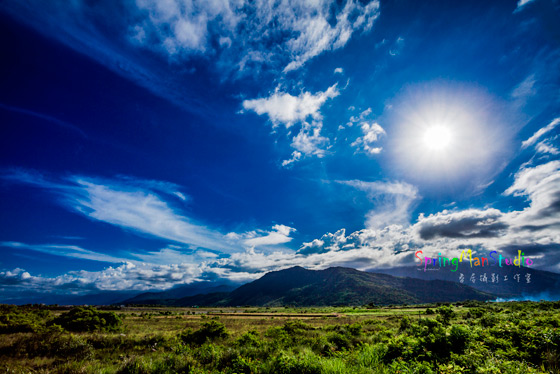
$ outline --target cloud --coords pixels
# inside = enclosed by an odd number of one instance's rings
[[[389,51],[389,55],[394,56],[395,56],[399,55],[404,47],[404,42],[405,42],[404,38],[400,37],[398,37],[395,41],[392,47]]]
[[[536,94],[535,82],[536,84],[535,74],[531,74],[519,84],[515,88],[510,95],[515,99],[521,100],[524,103],[525,99]]]
[[[283,71],[287,72],[298,69],[311,59],[326,51],[343,47],[354,33],[369,31],[379,14],[379,1],[373,1],[365,5],[358,1],[351,0],[342,5],[329,1],[305,2],[290,0],[281,4],[263,0],[249,2],[238,0],[213,2],[203,1],[186,2],[175,0],[162,1],[150,0],[140,0],[136,2],[137,9],[128,9],[135,21],[129,28],[129,37],[132,43],[160,52],[176,60],[185,60],[202,54],[218,57],[219,63],[222,67],[236,67],[242,71],[250,66],[268,65],[273,66],[284,66]]]
[[[0,272],[0,284],[9,284],[26,289],[32,289],[39,292],[70,293],[76,293],[80,294],[103,291],[136,290],[140,291],[166,289],[178,284],[190,283],[201,279],[203,273],[194,265],[183,264],[179,265],[154,265],[125,263],[119,266],[107,268],[101,271],[94,272],[84,271],[73,271],[60,276],[54,277],[33,276],[22,269]]]
[[[88,138],[85,132],[78,127],[74,125],[45,114],[26,109],[8,105],[0,103],[0,108],[9,111],[24,115],[34,117],[43,120],[47,121],[61,127],[72,131],[78,134],[84,138]]]
[[[140,234],[174,241],[195,247],[209,248],[224,251],[230,251],[235,248],[226,239],[222,234],[184,215],[173,203],[169,197],[178,198],[183,201],[184,195],[177,196],[177,190],[179,186],[166,182],[134,179],[129,177],[121,177],[113,179],[107,179],[94,177],[72,176],[57,180],[47,178],[37,173],[22,171],[17,171],[4,175],[3,179],[35,186],[46,189],[56,196],[58,203],[69,210],[95,220],[117,226]]]
[[[517,6],[516,11],[521,10],[519,9],[526,5],[536,0],[519,0],[517,4]]]
[[[493,208],[444,211],[428,215],[420,214],[416,223],[408,225],[405,218],[410,210],[405,207],[418,196],[415,187],[406,184],[356,181],[338,181],[365,192],[376,205],[368,214],[389,214],[399,208],[383,209],[384,204],[403,208],[395,223],[388,220],[377,226],[371,224],[364,229],[348,234],[342,229],[305,243],[300,248],[297,254],[307,256],[299,262],[317,268],[324,268],[338,263],[347,266],[358,266],[365,269],[414,264],[414,251],[422,250],[426,253],[441,253],[445,256],[455,256],[466,248],[487,253],[491,249],[515,255],[519,249],[536,260],[537,266],[554,271],[560,271],[560,161],[551,161],[544,164],[523,168],[516,173],[511,187],[505,191],[504,195],[526,198],[528,206],[522,210],[504,211]]]
[[[314,95],[309,92],[302,92],[297,97],[285,92],[281,92],[277,89],[271,96],[265,98],[246,100],[242,103],[244,109],[253,111],[259,115],[266,114],[274,125],[283,124],[287,129],[296,123],[305,121],[309,117],[315,120],[320,120],[322,117],[320,113],[320,108],[328,99],[333,98],[339,95],[336,83],[323,92],[318,92]]]
[[[318,122],[309,123],[305,122],[302,126],[299,132],[292,140],[291,146],[301,154],[308,155],[314,155],[320,158],[324,157],[326,152],[324,147],[328,142],[328,138],[321,136],[322,123]]]
[[[363,229],[348,233],[344,228],[303,243],[296,252],[280,245],[290,242],[295,229],[285,225],[274,225],[270,230],[258,230],[224,235],[224,240],[230,243],[241,243],[239,250],[224,255],[210,250],[193,251],[180,244],[171,244],[158,251],[130,254],[102,259],[97,253],[73,245],[34,245],[10,242],[4,243],[12,248],[18,247],[44,252],[99,261],[126,261],[118,265],[94,272],[83,271],[71,272],[52,278],[35,275],[20,268],[0,271],[0,284],[11,290],[33,290],[58,293],[90,293],[102,290],[161,290],[180,284],[203,280],[227,279],[244,282],[258,278],[267,272],[297,265],[312,269],[322,269],[332,266],[349,266],[364,270],[414,264],[414,252],[421,249],[425,255],[440,253],[444,256],[456,256],[465,248],[473,249],[474,253],[495,250],[505,253],[515,253],[520,249],[535,260],[536,266],[558,271],[560,259],[560,161],[550,161],[540,165],[525,166],[516,173],[512,184],[503,195],[526,199],[526,208],[506,212],[495,208],[446,210],[428,215],[421,214],[415,224],[407,224],[411,206],[418,197],[417,187],[401,182],[367,182],[356,180],[336,182],[365,193],[374,206],[371,211],[383,218],[384,213],[392,219],[380,219]],[[61,197],[67,196],[66,188],[76,188],[77,182],[62,183],[44,179],[27,172],[19,178],[48,186],[52,189],[58,188]],[[166,191],[157,194],[172,196],[173,185],[151,181],[137,181],[137,185],[152,186]]]
[[[295,136],[292,137],[291,147],[296,151],[293,151],[290,159],[282,161],[282,166],[287,167],[300,160],[303,155],[308,156],[312,156],[323,157],[326,153],[325,149],[329,139],[321,135],[322,125],[322,116],[320,110],[322,106],[326,101],[339,95],[336,83],[325,91],[313,94],[309,92],[303,92],[296,96],[277,90],[270,96],[265,98],[246,100],[242,104],[245,110],[251,110],[260,115],[267,115],[272,123],[274,128],[282,123],[287,130],[297,123],[301,123],[301,127]]]
[[[526,140],[522,142],[522,144],[521,148],[524,149],[535,144],[539,138],[551,131],[559,124],[560,124],[560,117],[556,118],[552,121],[546,126],[540,129],[536,132],[529,138]]]
[[[13,291],[32,289],[39,291],[59,293],[90,293],[102,290],[161,290],[180,284],[203,280],[228,279],[232,281],[246,282],[262,276],[265,272],[282,269],[297,265],[312,269],[322,269],[332,266],[348,266],[363,270],[409,265],[414,264],[414,252],[421,250],[427,255],[440,253],[444,256],[454,257],[466,248],[485,253],[494,250],[509,254],[522,250],[533,259],[538,267],[558,271],[560,262],[560,161],[551,161],[544,164],[524,167],[515,174],[513,183],[503,194],[526,199],[528,204],[524,209],[505,212],[494,208],[444,211],[428,215],[421,214],[413,225],[407,224],[403,217],[409,214],[410,204],[419,197],[415,186],[400,182],[339,181],[338,183],[364,192],[375,205],[373,212],[391,213],[389,207],[402,213],[396,216],[397,223],[386,220],[382,225],[374,225],[348,234],[344,228],[302,244],[297,251],[274,247],[291,241],[294,228],[284,225],[275,225],[269,230],[256,230],[243,233],[231,233],[225,236],[230,243],[242,243],[245,249],[218,256],[209,250],[202,251],[196,261],[192,261],[181,245],[174,244],[158,251],[127,255],[145,263],[133,260],[95,272],[77,271],[51,278],[34,275],[20,268],[0,271],[0,284]],[[63,245],[33,245],[9,242],[4,244],[13,248],[22,247],[47,253],[60,251],[67,256],[86,256],[96,260],[118,261],[118,257],[102,259],[97,254],[79,247]]]
[[[253,248],[264,246],[271,246],[290,242],[293,238],[290,237],[291,233],[297,231],[296,229],[285,225],[277,224],[273,226],[271,231],[257,230],[259,231],[252,231],[241,234],[232,233],[228,234],[229,237],[237,239],[241,239],[245,246]]]
[[[512,219],[520,225],[526,224],[531,225],[548,225],[560,223],[560,161],[556,160],[537,166],[523,169],[516,173],[514,184],[504,192],[505,195],[522,196],[526,196],[530,202],[529,206],[518,214],[514,215]]]
[[[550,140],[545,140],[540,142],[535,146],[535,150],[539,153],[544,154],[556,155],[560,154],[560,150],[555,146],[551,144]]]
[[[373,203],[374,207],[366,215],[365,227],[370,228],[381,228],[396,224],[403,225],[407,225],[409,221],[412,207],[415,200],[419,198],[418,191],[416,187],[407,183],[401,182],[368,182],[357,180],[352,180],[348,181],[337,181],[337,183],[349,186],[361,191],[365,192],[369,200]]]
[[[374,0],[366,4],[358,0],[348,0],[342,4],[333,0],[302,2],[297,0],[271,1],[221,0],[217,1],[149,0],[128,1],[124,3],[77,0],[70,3],[8,0],[3,2],[2,10],[19,21],[89,57],[116,73],[185,109],[206,117],[215,110],[212,103],[202,97],[199,88],[183,84],[199,66],[218,73],[222,81],[247,77],[261,78],[261,70],[274,75],[299,69],[311,59],[323,53],[343,48],[351,37],[370,31],[380,12],[380,1]]]
[[[368,123],[364,122],[361,124],[361,128],[363,135],[362,137],[358,137],[350,146],[355,147],[369,155],[374,155],[378,154],[382,151],[382,147],[374,146],[381,136],[386,134],[385,130],[377,123]]]
[[[473,209],[469,209],[458,212],[451,212],[445,211],[425,217],[421,216],[415,228],[422,239],[427,240],[437,238],[480,238],[497,237],[504,234],[509,225],[501,220],[503,216],[502,212],[496,209],[479,210]]]
[[[363,111],[357,116],[351,116],[347,124],[345,124],[349,127],[352,127],[355,123],[362,122],[366,120],[372,112],[372,108],[367,108],[367,109]],[[353,106],[348,109],[350,110],[356,110]]]
[[[344,69],[340,67],[338,67],[334,69],[334,74],[342,74],[344,73]]]
[[[294,163],[300,160],[302,156],[302,153],[297,151],[293,151],[290,159],[283,160],[281,164],[283,168],[284,167],[289,167]]]
[[[61,256],[94,261],[117,263],[121,263],[126,261],[125,257],[117,257],[89,250],[73,245],[49,244],[29,244],[18,242],[0,242],[0,247],[8,247],[14,249],[25,249],[35,251],[52,255]]]

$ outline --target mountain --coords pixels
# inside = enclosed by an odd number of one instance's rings
[[[425,272],[423,266],[410,266],[387,269],[374,269],[370,272],[387,274],[402,277],[410,277],[425,280],[441,280],[459,282],[460,274],[464,274],[464,284],[484,292],[494,294],[506,298],[555,299],[560,299],[560,274],[526,267],[502,266],[470,267],[469,263],[461,263],[455,273],[445,268],[434,268]],[[492,274],[499,278],[497,282],[492,282]],[[475,282],[470,281],[473,273]],[[519,273],[519,283],[515,277]],[[486,282],[482,281],[484,277],[486,273]],[[526,281],[529,274],[529,282]]]
[[[159,292],[147,292],[139,294],[121,302],[124,304],[168,304],[173,303],[174,300],[196,295],[203,295],[213,293],[227,293],[235,289],[237,285],[231,284],[217,284],[209,282],[199,282],[191,284],[174,287],[168,290]]]
[[[267,273],[259,279],[242,286],[229,293],[215,293],[191,296],[175,300],[167,300],[165,304],[179,306],[240,306],[244,305],[259,306],[281,306],[285,305],[300,306],[361,305],[372,303],[377,304],[409,304],[469,300],[486,300],[495,299],[493,295],[476,290],[468,286],[453,282],[438,280],[422,280],[392,276],[387,274],[378,274],[359,271],[354,269],[338,267],[315,271],[297,267]]]

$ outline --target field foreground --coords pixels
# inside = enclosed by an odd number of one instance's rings
[[[560,365],[560,302],[521,302],[499,303],[465,302],[448,305],[425,305],[421,307],[347,308],[184,308],[130,307],[107,311],[84,307],[70,309],[39,306],[17,307],[0,304],[0,373],[324,373],[558,373]]]

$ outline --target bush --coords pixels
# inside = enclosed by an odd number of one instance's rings
[[[93,307],[75,307],[68,312],[63,314],[51,321],[49,325],[55,324],[60,326],[69,331],[77,332],[108,331],[118,331],[123,322],[114,312],[104,311],[100,311]]]
[[[18,307],[13,305],[0,305],[0,334],[4,334],[24,332],[36,332],[44,328],[45,320],[50,317],[50,312],[47,310],[22,307]]]
[[[183,332],[179,335],[180,339],[186,344],[192,344],[201,345],[208,341],[213,341],[220,338],[225,338],[229,336],[229,333],[226,328],[224,324],[215,320],[214,320],[204,323],[200,329],[195,331],[188,330]]]
[[[259,347],[263,344],[262,343],[258,336],[256,331],[248,331],[238,338],[235,343],[237,346],[244,347]]]
[[[269,373],[280,374],[319,374],[322,372],[320,364],[313,355],[298,356],[298,357],[282,352],[272,360],[272,367]]]
[[[455,315],[455,313],[451,307],[449,306],[441,306],[436,310],[439,315],[438,314],[438,319],[441,323],[445,325],[449,325],[451,320]]]
[[[411,321],[409,317],[407,316],[405,316],[401,318],[400,324],[399,331],[404,331],[411,327]]]
[[[467,317],[470,318],[479,318],[485,315],[485,310],[481,308],[471,308],[467,313]]]

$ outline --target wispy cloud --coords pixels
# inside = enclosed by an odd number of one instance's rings
[[[560,125],[560,117],[556,118],[550,122],[547,126],[543,127],[533,134],[531,137],[526,140],[522,142],[521,148],[524,149],[535,144],[542,136],[548,133],[554,129],[559,123]]]
[[[84,138],[87,138],[87,134],[78,127],[74,125],[51,116],[31,110],[14,106],[4,104],[0,102],[0,108],[5,110],[17,113],[47,121],[56,125],[70,130],[78,134]]]
[[[535,87],[536,81],[535,74],[531,74],[515,87],[511,94],[511,96],[521,104],[525,102],[529,97],[535,95],[537,91]]]
[[[418,190],[415,186],[402,182],[369,182],[357,180],[352,180],[348,181],[337,181],[337,183],[349,186],[366,193],[368,199],[372,202],[374,206],[366,215],[365,227],[369,228],[381,228],[395,224],[406,225],[410,219],[411,209],[415,200],[419,198]]]
[[[282,3],[261,0],[252,2],[238,1],[209,2],[203,1],[186,2],[175,0],[166,1],[144,0],[136,2],[137,9],[129,9],[136,21],[129,26],[128,34],[131,42],[161,52],[176,60],[184,60],[193,56],[208,55],[217,56],[222,66],[236,66],[240,70],[261,65],[282,65],[285,72],[298,69],[309,60],[325,51],[337,49],[343,47],[355,32],[369,31],[379,14],[379,1],[373,1],[366,5],[352,0],[347,2],[342,6],[336,6],[330,1],[322,1],[307,3],[292,0]]]
[[[134,179],[129,177],[110,179],[92,177],[72,176],[60,179],[54,178],[48,178],[40,174],[21,170],[3,175],[3,179],[31,185],[45,189],[53,194],[59,204],[68,209],[94,220],[111,224],[144,235],[170,240],[189,245],[195,248],[200,247],[214,249],[222,251],[230,251],[235,247],[219,232],[208,227],[187,216],[172,202],[172,198],[182,201],[186,198],[183,194],[177,195],[179,186],[166,182]]]
[[[8,247],[14,249],[23,249],[35,251],[52,255],[80,259],[103,262],[116,263],[120,263],[128,261],[123,257],[117,257],[85,249],[79,246],[73,245],[51,244],[30,244],[18,242],[0,242],[0,247]]]
[[[516,12],[517,11],[518,11],[523,7],[528,4],[536,0],[519,0],[517,4]]]

